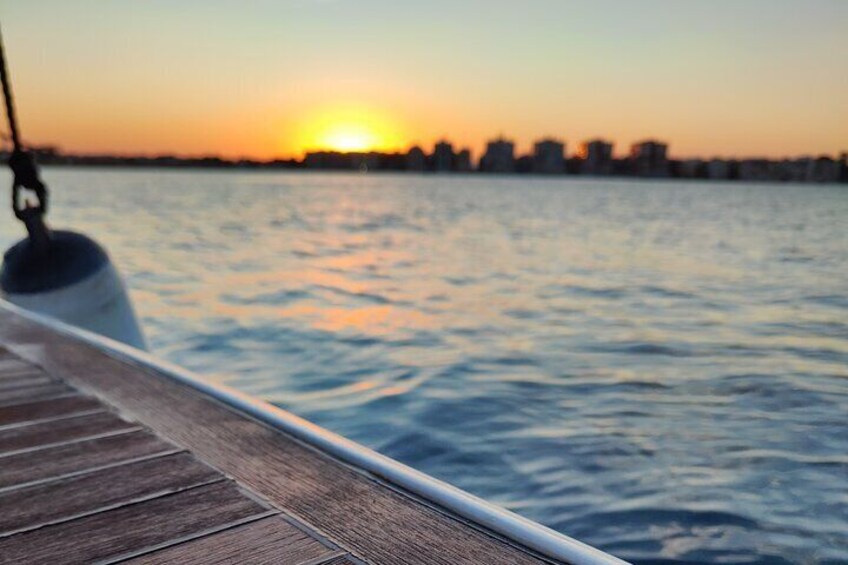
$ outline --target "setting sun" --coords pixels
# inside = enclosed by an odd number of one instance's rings
[[[374,148],[379,142],[376,134],[372,131],[364,124],[356,124],[340,123],[330,128],[325,132],[320,141],[324,148],[340,151],[365,151]]]
[[[402,149],[404,136],[396,122],[384,113],[370,108],[355,106],[328,107],[305,113],[295,128],[295,144],[301,151],[328,150],[347,152],[374,151],[389,151]]]

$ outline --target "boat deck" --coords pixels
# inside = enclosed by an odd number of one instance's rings
[[[550,560],[429,503],[380,478],[350,466],[195,389],[144,366],[122,360],[80,340],[26,319],[0,304],[0,563],[266,563],[300,565],[372,563],[421,564],[539,564]]]

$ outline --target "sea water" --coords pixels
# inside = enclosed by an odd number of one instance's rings
[[[444,176],[50,168],[43,173],[53,192],[51,225],[84,231],[104,244],[125,275],[154,354],[269,401],[405,463],[569,535],[637,563],[848,563],[848,186],[685,182],[471,175]],[[22,231],[10,216],[0,230],[0,243],[7,247]]]

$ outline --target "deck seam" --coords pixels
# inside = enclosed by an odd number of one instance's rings
[[[318,541],[329,548],[337,550],[346,554],[353,555],[353,550],[346,547],[333,540],[328,534],[305,519],[298,516],[289,509],[281,508],[273,503],[271,505],[280,509],[280,517],[285,521],[302,532]],[[357,561],[366,562],[361,558],[357,558]]]
[[[4,401],[0,400],[0,409],[13,407],[34,402],[49,401],[69,397],[76,396],[80,394],[70,386],[68,391],[64,391],[42,397],[39,397],[35,400],[25,398],[23,403],[19,401],[23,399],[16,399],[9,401]]]
[[[41,373],[46,373],[43,368],[36,365],[32,365],[32,367],[27,367],[19,370],[7,371],[0,369],[0,380],[7,378],[12,378],[26,376],[32,376],[37,375]]]
[[[0,425],[0,432],[12,429],[34,425],[53,422],[71,418],[90,415],[107,412],[115,414],[116,413],[105,406],[101,408],[95,408],[58,416],[52,416],[40,419],[30,420],[20,422],[16,422],[11,424]]]
[[[18,377],[12,377],[6,382],[2,379],[0,379],[0,392],[8,392],[20,390],[20,389],[34,386],[38,386],[55,383],[61,383],[59,379],[52,378],[48,375],[44,375],[45,380],[34,384],[30,381],[20,381],[11,385],[11,386],[7,383],[12,382]],[[42,377],[42,375],[26,375],[27,378],[33,377]]]
[[[184,452],[190,452],[185,449],[177,448],[148,455],[129,459],[109,464],[86,468],[86,469],[58,475],[51,477],[0,488],[0,494],[24,488],[45,484],[91,473],[97,471],[148,460]]]
[[[37,398],[35,399],[17,399],[10,404],[4,405],[0,401],[0,408],[12,408],[25,405],[45,402],[55,400],[55,398]],[[71,393],[64,396],[69,397],[78,396],[82,398],[91,398],[91,395],[81,393],[78,388],[71,386],[67,381],[63,380],[59,382],[71,389]]]
[[[34,526],[12,530],[5,532],[0,532],[0,539],[37,530],[43,528],[61,524],[78,519],[145,502],[184,492],[192,489],[219,483],[228,479],[222,476],[205,481],[167,491],[160,492],[156,494],[138,497],[121,502],[103,506],[92,510],[66,516],[66,517],[44,522]]]
[[[43,444],[31,447],[0,453],[0,459],[10,456],[37,452],[46,449],[71,445],[82,442],[112,437],[134,432],[143,431],[150,431],[142,425],[137,424],[125,429],[114,430],[58,442]]]
[[[134,559],[165,549],[212,535],[280,514],[274,507],[261,513],[247,517],[219,526],[202,530],[198,532],[177,538],[138,550],[118,555],[107,559],[94,562],[93,565],[110,565]]]

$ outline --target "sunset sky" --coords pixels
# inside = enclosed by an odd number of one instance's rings
[[[298,156],[312,148],[403,150],[416,143],[427,147],[443,136],[478,153],[486,139],[502,134],[515,139],[523,152],[540,136],[555,136],[567,140],[570,155],[585,138],[600,136],[616,141],[616,153],[623,153],[631,142],[650,136],[669,141],[673,156],[780,156],[848,151],[848,0],[630,0],[420,1],[380,0],[183,1],[5,0],[0,7],[0,17],[25,140],[76,152],[214,154],[263,158]]]

